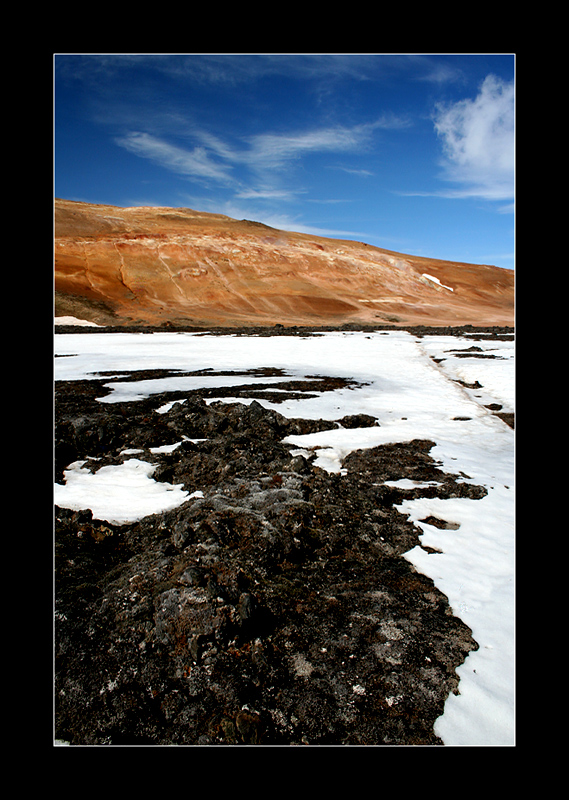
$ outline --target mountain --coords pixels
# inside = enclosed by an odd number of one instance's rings
[[[177,325],[214,326],[285,325],[340,325],[348,323],[445,326],[449,325],[514,326],[514,272],[488,265],[475,265],[402,254],[362,243],[279,230],[257,222],[183,208],[119,207],[55,199],[54,222],[55,316],[70,316],[104,325]]]

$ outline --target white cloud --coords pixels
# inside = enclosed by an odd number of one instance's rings
[[[484,81],[476,98],[463,100],[448,106],[437,106],[434,118],[435,130],[443,142],[445,179],[459,185],[457,189],[446,192],[445,196],[462,197],[479,197],[492,200],[507,200],[513,198],[514,176],[514,84],[504,82],[490,74]]]
[[[339,127],[316,130],[295,134],[259,134],[252,139],[251,156],[251,164],[271,169],[280,169],[289,161],[307,153],[351,150],[365,141],[369,135],[365,126],[358,126],[353,128],[343,128]]]
[[[370,144],[375,130],[399,128],[406,126],[406,121],[393,116],[384,116],[373,122],[350,127],[334,126],[289,133],[260,133],[248,139],[238,148],[208,131],[194,129],[190,132],[197,146],[187,148],[172,144],[164,138],[144,132],[130,132],[115,139],[116,143],[135,155],[145,158],[184,177],[188,177],[234,187],[239,198],[288,199],[303,189],[285,189],[278,181],[294,161],[310,154],[361,151]],[[235,171],[239,167],[239,179]]]
[[[228,183],[232,180],[227,167],[212,160],[205,147],[195,147],[191,151],[168,143],[163,140],[146,133],[133,132],[114,140],[118,144],[134,154],[151,160],[170,170],[182,175]]]
[[[349,174],[357,175],[365,177],[371,177],[375,174],[372,171],[365,169],[347,168],[349,167],[339,166],[334,165],[330,168],[340,170]]]
[[[247,205],[235,200],[217,200],[207,197],[186,196],[189,206],[213,213],[222,214],[236,220],[252,220],[282,231],[289,231],[336,239],[340,238],[353,239],[369,241],[369,233],[333,228],[324,228],[317,226],[304,224],[299,216],[269,210],[261,206]]]
[[[291,201],[297,198],[300,193],[302,193],[302,189],[298,191],[273,188],[261,188],[259,189],[245,189],[237,191],[235,196],[240,199],[277,200]]]

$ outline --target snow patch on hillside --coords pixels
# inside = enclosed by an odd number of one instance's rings
[[[95,323],[84,320],[71,316],[59,316],[54,318],[54,325],[72,325],[94,327],[101,327]]]
[[[424,274],[423,272],[422,277],[452,292],[455,290],[452,287],[442,284],[439,279],[435,277],[425,273]]]

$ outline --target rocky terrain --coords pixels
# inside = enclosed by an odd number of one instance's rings
[[[70,316],[104,325],[194,325],[198,326],[285,325],[334,325],[355,324],[511,326],[514,322],[514,272],[492,266],[465,264],[407,255],[356,242],[278,230],[261,223],[181,208],[124,208],[75,202],[57,199],[54,208],[55,242],[55,315]]]
[[[282,442],[286,436],[335,426],[360,427],[378,424],[374,416],[345,417],[336,421],[289,419],[258,404],[207,402],[208,391],[168,392],[132,403],[100,404],[106,378],[57,382],[55,388],[55,480],[62,483],[64,469],[74,460],[97,457],[88,467],[93,470],[133,457],[124,450],[140,450],[155,467],[153,478],[198,493],[173,510],[121,525],[93,518],[92,512],[55,508],[55,738],[77,745],[441,745],[432,727],[450,693],[459,691],[456,669],[478,645],[467,626],[452,614],[446,596],[402,556],[420,542],[418,529],[394,507],[407,497],[483,497],[487,490],[441,470],[430,454],[433,441],[417,440],[352,452],[342,463],[347,474],[329,474]],[[305,381],[254,386],[255,396],[276,401],[303,393],[336,389],[343,382],[332,375]],[[404,490],[383,483],[403,477],[437,484]],[[183,442],[171,452],[150,453],[150,447]],[[158,376],[135,370],[124,381]],[[251,397],[251,386],[243,385],[241,395]],[[154,413],[166,403],[172,403],[167,413]],[[443,528],[445,520],[430,520]]]

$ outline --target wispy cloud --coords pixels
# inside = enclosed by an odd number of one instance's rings
[[[249,166],[258,170],[281,170],[288,166],[290,162],[308,154],[321,153],[335,153],[360,151],[372,144],[374,133],[378,130],[402,129],[410,124],[407,119],[393,115],[384,115],[373,121],[352,126],[331,126],[290,133],[260,133],[248,139],[250,147],[245,157]]]
[[[463,71],[455,65],[446,60],[442,60],[428,56],[419,56],[408,56],[409,65],[416,69],[417,74],[415,79],[420,82],[429,83],[439,85],[462,82],[464,79]]]
[[[291,201],[297,199],[299,194],[303,194],[303,190],[291,190],[272,188],[258,189],[246,188],[236,191],[235,196],[240,199],[267,200],[276,200]]]
[[[279,134],[267,133],[256,135],[251,140],[250,157],[249,164],[256,170],[281,170],[293,160],[312,153],[337,152],[351,151],[367,142],[371,132],[370,127],[362,125],[350,128],[340,127],[325,128],[297,133],[289,134]]]
[[[114,139],[116,143],[131,153],[150,160],[182,177],[233,188],[237,197],[263,199],[288,199],[302,192],[302,188],[283,187],[280,182],[283,175],[289,178],[292,163],[306,156],[315,154],[360,152],[371,144],[375,130],[406,127],[408,121],[392,116],[386,116],[368,123],[351,126],[330,126],[295,132],[280,133],[270,132],[260,133],[243,140],[236,146],[210,132],[203,130],[192,130],[189,135],[193,141],[193,146],[186,147],[171,143],[167,135],[154,135],[147,132],[132,131]]]
[[[357,238],[363,240],[370,234],[361,232],[336,228],[326,228],[319,226],[305,224],[299,215],[291,215],[278,211],[272,211],[254,206],[248,206],[232,200],[222,201],[217,201],[209,197],[197,198],[193,197],[188,200],[202,210],[226,215],[234,219],[244,219],[255,220],[278,230],[302,233],[331,238]]]
[[[366,169],[354,168],[347,167],[340,165],[331,165],[330,168],[342,171],[346,173],[366,177],[371,177],[375,174],[371,171]]]
[[[478,197],[491,200],[509,200],[513,197],[515,156],[514,123],[514,85],[500,80],[490,74],[484,81],[476,98],[463,100],[448,106],[437,105],[433,120],[436,132],[443,144],[443,178],[457,186],[445,195],[455,197]]]
[[[210,155],[204,147],[195,147],[189,150],[170,144],[164,140],[143,132],[131,132],[115,139],[116,143],[130,152],[138,156],[149,159],[154,162],[185,177],[201,178],[229,184],[232,179],[227,165],[221,165],[211,159]]]
[[[360,83],[389,79],[402,75],[408,75],[415,79],[438,83],[461,79],[461,70],[449,63],[444,56],[417,54],[353,53],[169,53],[94,53],[90,54],[55,54],[56,68],[60,76],[92,82],[94,87],[105,78],[120,75],[128,75],[131,70],[141,68],[163,76],[182,85],[192,83],[215,87],[237,87],[274,77],[283,77],[308,83],[317,92],[324,86],[337,85],[348,80]]]

